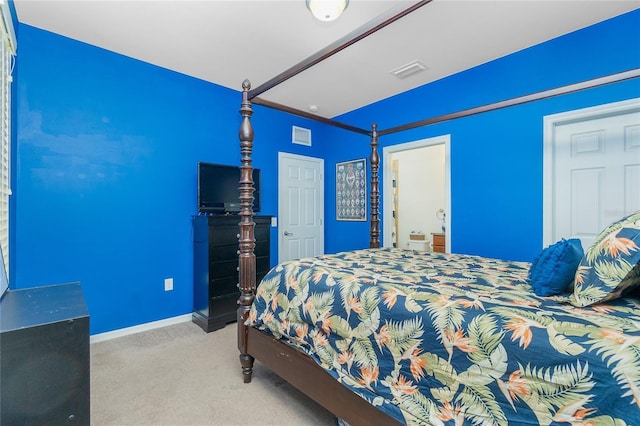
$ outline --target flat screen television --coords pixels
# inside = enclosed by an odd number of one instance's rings
[[[240,212],[239,188],[240,172],[240,166],[233,166],[203,162],[198,162],[198,212],[214,214],[230,214]],[[253,169],[254,189],[254,197],[253,212],[260,212],[260,169]]]

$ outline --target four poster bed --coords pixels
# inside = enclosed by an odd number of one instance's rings
[[[248,81],[243,82],[240,136],[241,158],[240,198],[238,346],[244,382],[250,383],[254,358],[350,425],[439,424],[575,424],[640,425],[640,302],[626,293],[640,282],[640,211],[606,228],[591,248],[582,251],[564,240],[544,250],[533,264],[454,254],[426,253],[379,247],[378,136],[640,76],[639,69],[401,126],[379,132],[374,124],[370,132],[257,99],[256,95],[330,55],[325,51],[288,71],[253,92]],[[371,178],[370,248],[286,262],[275,267],[257,287],[253,228],[252,129],[252,101],[371,136],[370,174]],[[562,274],[569,276],[574,290],[550,297],[540,296],[535,281],[542,276],[543,287]],[[349,40],[333,47],[331,53],[348,44]]]

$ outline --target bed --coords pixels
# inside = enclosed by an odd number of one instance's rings
[[[624,264],[601,259],[611,252],[580,255],[579,264],[573,264],[573,289],[564,295],[538,296],[532,286],[531,272],[534,268],[555,274],[555,267],[548,266],[565,252],[566,244],[550,246],[532,264],[453,254],[424,253],[380,247],[378,172],[379,168],[378,137],[388,134],[637,77],[638,69],[382,130],[361,129],[262,100],[258,95],[349,45],[353,40],[343,40],[253,90],[248,80],[243,83],[240,132],[241,172],[240,182],[238,350],[244,383],[250,383],[255,359],[351,425],[453,424],[573,424],[640,425],[640,306],[629,290],[640,283],[639,248],[640,212],[625,219],[628,240],[634,243],[615,250],[630,255]],[[256,286],[252,202],[253,102],[370,136],[370,248],[279,264]],[[591,271],[604,269],[614,276],[602,286],[593,283]],[[365,36],[400,18],[395,15],[353,37]],[[605,232],[599,243],[612,241]]]
[[[554,298],[536,296],[528,282],[529,264],[473,256],[418,252],[404,249],[382,248],[355,251],[285,262],[272,270],[261,282],[249,315],[250,325],[292,345],[311,358],[337,381],[399,422],[410,424],[509,424],[527,425],[587,421],[598,424],[640,424],[638,387],[640,383],[640,304],[633,298],[619,298],[605,304],[579,308]]]

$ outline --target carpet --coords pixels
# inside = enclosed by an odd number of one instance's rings
[[[269,426],[304,425],[335,426],[337,421],[334,416],[259,363],[255,363],[252,384],[243,384],[236,342],[236,324],[231,324],[222,329],[207,334],[191,321],[179,324],[91,344],[91,414],[93,426],[149,426],[260,425]]]

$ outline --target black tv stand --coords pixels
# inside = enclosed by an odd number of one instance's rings
[[[199,325],[204,331],[209,332],[222,328],[228,323],[236,321],[237,301],[240,293],[238,287],[238,238],[240,217],[236,214],[223,214],[201,215],[193,216],[194,238],[194,305],[192,317],[193,322]],[[271,216],[254,216],[255,228],[256,281],[258,284],[270,268],[270,232]]]

